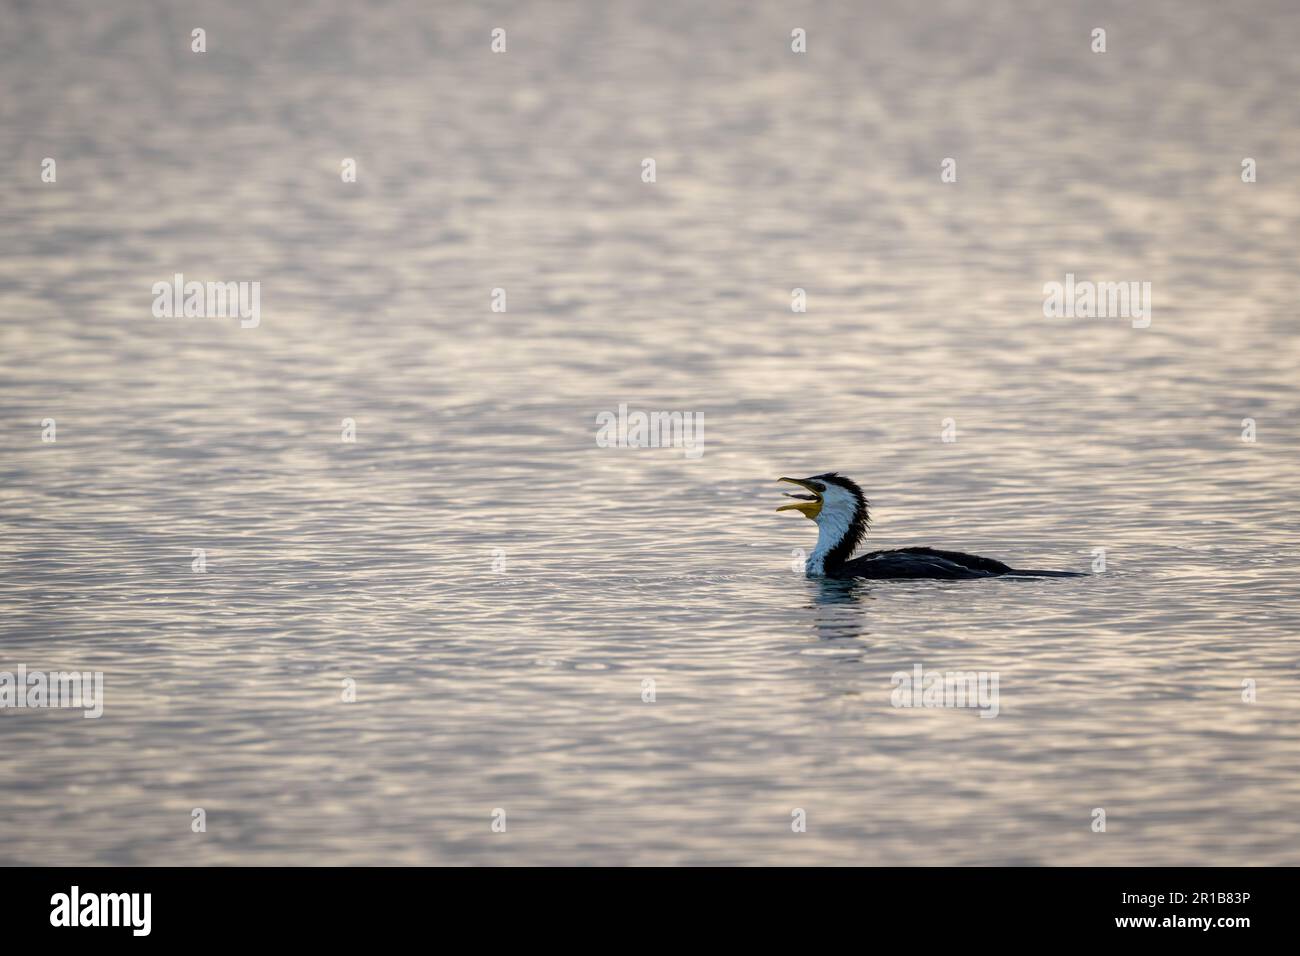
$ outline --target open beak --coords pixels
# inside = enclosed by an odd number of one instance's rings
[[[809,519],[815,519],[821,511],[823,502],[822,496],[806,481],[782,476],[778,481],[791,483],[806,489],[812,493],[808,495],[785,493],[786,497],[797,499],[797,503],[789,504],[779,507],[777,511],[795,510],[801,513]]]

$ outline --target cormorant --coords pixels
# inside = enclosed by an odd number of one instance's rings
[[[860,487],[852,480],[832,472],[805,479],[783,477],[778,480],[800,486],[813,493],[808,495],[786,493],[787,497],[798,499],[798,503],[781,506],[777,511],[796,510],[819,525],[818,542],[806,565],[806,574],[811,577],[885,579],[967,579],[999,576],[1052,577],[1083,576],[1075,572],[1014,569],[997,560],[956,552],[919,547],[869,552],[853,559],[852,554],[867,532],[869,520],[868,503]]]

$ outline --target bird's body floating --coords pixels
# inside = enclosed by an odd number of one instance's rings
[[[819,524],[818,544],[806,563],[807,575],[815,577],[881,579],[966,579],[1002,576],[1037,577],[1066,577],[1081,576],[1074,572],[1015,569],[997,560],[957,552],[918,547],[870,552],[854,558],[853,553],[866,533],[869,521],[868,502],[857,484],[835,473],[829,473],[806,479],[780,478],[810,491],[809,495],[786,494],[799,502],[776,509],[798,511]]]

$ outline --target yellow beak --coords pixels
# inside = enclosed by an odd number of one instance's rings
[[[791,483],[806,489],[812,493],[812,497],[800,496],[786,493],[788,497],[801,499],[795,503],[782,506],[775,510],[779,512],[789,510],[798,511],[810,519],[815,519],[820,513],[823,503],[822,495],[806,481],[782,476],[778,481]]]

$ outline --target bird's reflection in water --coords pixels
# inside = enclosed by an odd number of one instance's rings
[[[822,640],[841,640],[861,637],[865,631],[865,611],[864,600],[870,600],[870,590],[861,579],[842,580],[821,578],[809,580],[808,584],[812,592],[813,628]]]

